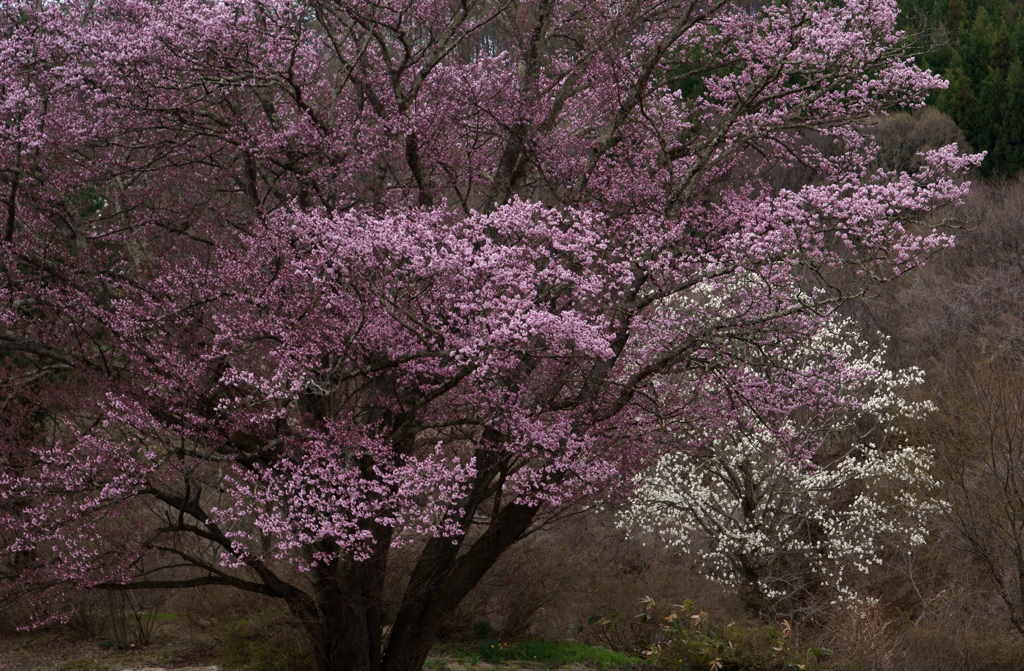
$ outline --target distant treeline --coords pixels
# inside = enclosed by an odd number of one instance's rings
[[[931,102],[954,119],[973,148],[989,152],[981,170],[986,176],[1013,175],[1024,169],[1024,24],[1022,3],[1006,0],[900,0],[908,30],[921,36],[928,48],[919,58],[923,65],[937,71],[949,80],[949,89],[933,95]]]

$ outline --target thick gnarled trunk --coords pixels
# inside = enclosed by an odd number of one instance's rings
[[[317,671],[420,671],[442,624],[509,546],[522,536],[534,521],[538,508],[511,503],[504,507],[485,533],[467,550],[445,538],[428,540],[420,554],[394,621],[385,640],[383,610],[383,582],[386,557],[382,553],[365,562],[341,562],[315,569],[312,574],[316,587],[316,599],[289,601],[290,607],[308,635]]]
[[[377,576],[367,574],[363,566],[347,572],[335,566],[316,571],[314,576],[317,590],[315,601],[293,602],[289,604],[293,613],[299,621],[308,637],[311,651],[317,671],[380,671],[383,627],[382,604],[377,595],[380,584]]]
[[[383,593],[391,535],[391,529],[380,527],[374,530],[377,542],[376,551],[365,561],[337,560],[326,565],[316,565],[310,573],[314,588],[313,593],[298,600],[289,601],[290,608],[306,632],[317,671],[380,671],[384,617]]]

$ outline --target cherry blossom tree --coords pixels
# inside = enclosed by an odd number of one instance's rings
[[[902,425],[925,417],[933,408],[930,403],[907,400],[912,387],[924,381],[920,369],[889,370],[883,352],[872,348],[858,336],[852,322],[835,319],[790,352],[789,366],[814,378],[821,376],[820,367],[834,368],[835,380],[846,380],[830,398],[833,407],[813,417],[799,412],[788,419],[783,433],[754,413],[733,415],[731,424],[708,431],[704,443],[695,449],[666,454],[651,471],[637,476],[638,492],[620,516],[620,523],[634,533],[654,532],[667,543],[695,556],[711,578],[736,587],[753,615],[780,609],[807,611],[812,596],[822,605],[859,606],[871,599],[858,593],[851,577],[868,573],[892,552],[921,545],[926,537],[926,515],[933,510],[930,495],[936,484],[930,473],[931,450],[907,444]]]
[[[78,588],[147,589],[224,585],[282,599],[308,634],[319,670],[418,670],[443,620],[513,542],[560,510],[593,498],[629,494],[635,472],[752,412],[764,418],[764,431],[784,436],[793,412],[821,415],[843,391],[843,366],[796,371],[784,360],[849,294],[912,268],[951,239],[923,223],[928,213],[965,195],[962,173],[979,162],[950,146],[928,152],[911,174],[872,168],[876,148],[858,124],[895,106],[917,106],[942,81],[902,56],[893,1],[790,0],[766,5],[684,0],[262,0],[7,0],[0,4],[0,376],[0,545],[14,590],[39,589],[40,619],[63,616],[63,604]],[[410,576],[391,578],[388,553],[403,545],[419,553]],[[388,584],[403,592],[386,627],[384,594]],[[812,177],[786,189],[779,178],[797,170]]]

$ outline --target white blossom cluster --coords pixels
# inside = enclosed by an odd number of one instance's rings
[[[697,450],[683,450],[664,456],[653,470],[638,478],[638,491],[630,506],[620,514],[620,524],[635,533],[654,532],[671,544],[697,557],[710,577],[745,590],[768,603],[777,603],[810,584],[828,588],[833,603],[852,604],[863,601],[850,585],[850,575],[880,564],[891,541],[916,547],[924,542],[930,457],[928,449],[907,446],[898,422],[928,414],[932,404],[907,400],[907,391],[924,380],[920,369],[889,370],[884,364],[885,351],[871,350],[848,321],[833,320],[788,355],[790,366],[810,370],[828,360],[847,371],[848,388],[835,391],[834,412],[801,418],[796,413],[771,427],[761,418],[749,415],[720,434],[710,435]],[[814,457],[794,456],[794,437],[797,445],[811,445]]]

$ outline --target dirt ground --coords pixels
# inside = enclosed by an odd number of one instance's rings
[[[105,645],[104,639],[84,639],[60,630],[38,632],[0,634],[0,671],[230,671],[217,665],[216,642],[205,632],[188,631],[184,626],[176,623],[160,627],[155,633],[154,641],[151,645],[120,650]],[[440,658],[429,659],[426,668],[436,671],[540,671],[544,666],[532,664],[507,664],[497,665],[481,662],[470,665],[463,660]],[[594,671],[582,666],[563,667],[562,671]]]
[[[196,635],[190,643],[186,631],[157,631],[153,645],[117,650],[104,639],[82,638],[65,631],[50,631],[22,633],[6,633],[0,636],[0,671],[155,671],[159,669],[174,669],[182,671],[217,671],[215,642]]]

